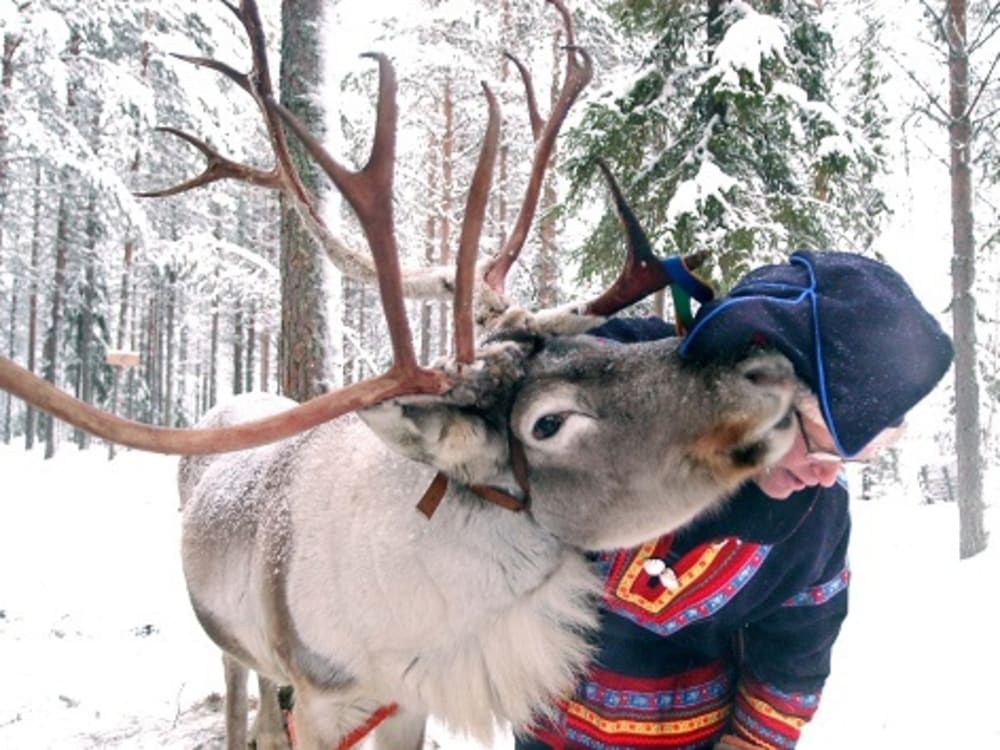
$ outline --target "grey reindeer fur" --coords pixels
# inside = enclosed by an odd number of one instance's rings
[[[183,564],[193,608],[208,634],[225,651],[228,687],[235,701],[226,709],[230,750],[246,747],[245,681],[247,667],[261,674],[262,701],[271,700],[270,683],[294,685],[298,748],[331,750],[378,707],[396,701],[402,711],[376,731],[377,747],[404,750],[423,747],[423,716],[434,714],[453,730],[488,742],[499,722],[526,727],[552,699],[569,691],[592,653],[587,634],[596,626],[597,579],[585,561],[583,551],[636,545],[676,527],[716,504],[752,474],[782,455],[791,442],[792,369],[780,355],[759,355],[728,368],[697,369],[679,360],[674,339],[626,347],[577,336],[496,343],[483,351],[479,368],[467,368],[463,385],[442,397],[411,397],[369,408],[278,444],[232,454],[182,459],[179,480],[183,509]],[[524,443],[530,478],[531,510],[515,513],[486,502],[466,490],[464,483],[488,484],[516,491],[508,460],[508,428]],[[203,424],[225,424],[289,407],[290,402],[268,395],[249,395],[209,412]],[[413,508],[438,469],[452,477],[445,500],[430,521]],[[273,726],[274,706],[264,706],[257,726],[259,750],[285,741]],[[532,436],[532,427],[549,414],[564,415],[563,427],[547,440]]]

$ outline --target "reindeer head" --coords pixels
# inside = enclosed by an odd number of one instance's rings
[[[678,338],[626,346],[588,336],[554,337],[511,335],[485,348],[475,366],[466,369],[463,383],[442,396],[403,397],[364,409],[359,414],[385,443],[409,458],[427,463],[463,486],[492,488],[515,498],[537,522],[565,543],[589,550],[636,545],[687,521],[785,453],[795,436],[789,413],[794,373],[786,358],[776,354],[757,354],[733,367],[694,367],[679,358]],[[521,477],[515,467],[522,460]]]

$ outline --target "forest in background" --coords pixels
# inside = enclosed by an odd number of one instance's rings
[[[749,268],[801,248],[840,248],[878,255],[885,225],[901,213],[898,186],[926,162],[948,164],[942,184],[911,184],[909,190],[939,194],[942,216],[956,196],[947,178],[966,168],[976,225],[962,226],[965,256],[946,245],[915,248],[914,253],[950,255],[953,274],[971,284],[956,288],[941,321],[955,333],[963,375],[947,385],[947,416],[934,435],[942,454],[970,462],[956,471],[980,475],[980,489],[958,486],[954,458],[926,470],[927,498],[981,500],[982,462],[996,463],[1000,447],[993,427],[1000,391],[997,261],[1000,154],[996,145],[998,3],[971,3],[965,32],[957,39],[948,14],[966,3],[748,0],[680,2],[578,0],[572,3],[579,39],[595,60],[595,78],[564,130],[534,228],[512,284],[515,299],[543,307],[578,298],[606,281],[622,243],[594,167],[596,156],[608,160],[663,256],[706,249],[713,253],[707,272],[722,289]],[[283,216],[276,194],[229,181],[164,199],[137,198],[135,192],[180,184],[205,168],[198,150],[156,127],[174,127],[196,135],[230,158],[266,167],[270,151],[253,101],[225,78],[172,55],[215,57],[242,71],[249,65],[243,31],[224,4],[188,0],[134,1],[4,0],[0,7],[0,351],[88,403],[145,423],[187,427],[220,398],[247,390],[286,390],[282,351],[292,346],[282,330]],[[523,89],[503,50],[511,50],[532,68],[543,111],[557,84],[561,51],[557,19],[542,0],[420,0],[402,17],[354,0],[299,4],[301,23],[321,40],[323,86],[302,103],[316,108],[331,151],[360,164],[369,146],[375,85],[374,65],[356,56],[369,43],[393,56],[398,71],[401,118],[395,208],[405,261],[413,266],[449,263],[486,114],[478,81],[487,79],[498,91],[504,116],[501,152],[482,245],[484,254],[500,247],[514,220],[533,148]],[[326,316],[313,327],[326,355],[318,389],[355,381],[382,369],[390,356],[375,292],[324,263],[321,284]],[[0,392],[0,436],[53,456],[62,443],[88,448],[89,439]],[[449,321],[444,302],[428,298],[409,303],[420,355],[427,362],[447,349]],[[280,2],[261,2],[274,72],[288,57]],[[364,247],[359,231],[342,202],[324,194],[327,221],[351,247]],[[865,493],[896,477],[898,458],[891,452],[866,472]],[[967,62],[964,105],[955,103],[956,57]]]

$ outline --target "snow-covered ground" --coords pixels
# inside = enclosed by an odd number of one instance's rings
[[[180,572],[173,459],[127,452],[109,463],[99,448],[82,454],[66,446],[53,462],[0,446],[0,697],[0,749],[30,750],[37,748],[219,748],[222,739],[221,670],[218,654],[200,630],[189,609]],[[802,750],[843,750],[849,746],[935,749],[1000,747],[1000,714],[997,710],[996,675],[1000,674],[1000,613],[997,603],[1000,557],[995,547],[968,562],[957,560],[957,512],[955,506],[922,506],[914,499],[896,496],[874,503],[854,504],[852,612],[835,653],[834,673],[815,722],[803,733]],[[479,747],[432,725],[428,746],[454,750]],[[513,742],[503,735],[491,750],[508,750]]]

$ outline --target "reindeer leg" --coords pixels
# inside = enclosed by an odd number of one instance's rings
[[[248,669],[242,664],[228,654],[223,654],[223,660],[226,690],[225,697],[226,750],[247,750],[247,685]]]
[[[421,750],[424,746],[424,734],[426,719],[425,714],[409,712],[401,707],[396,711],[394,715],[384,721],[375,729],[374,738],[374,750]]]
[[[265,677],[258,674],[259,704],[252,731],[253,742],[256,750],[290,750],[290,742],[284,726],[283,713],[279,705],[277,685]]]

